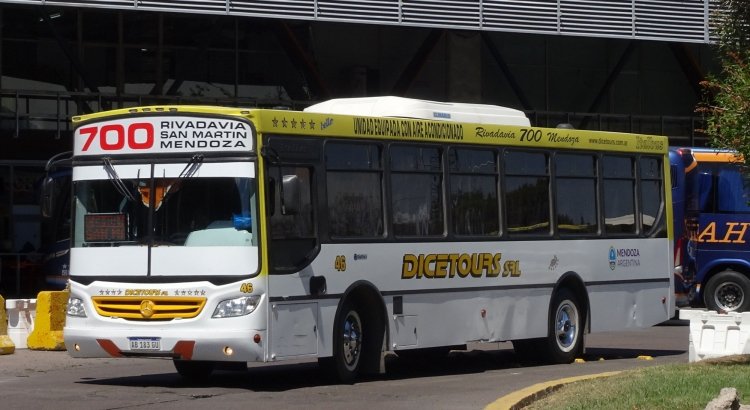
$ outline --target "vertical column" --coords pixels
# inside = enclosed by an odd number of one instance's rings
[[[462,31],[446,31],[447,54],[447,68],[446,72],[448,100],[454,102],[480,102],[482,98],[481,59],[481,36],[478,32]]]

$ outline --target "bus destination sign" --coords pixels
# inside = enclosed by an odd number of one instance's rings
[[[76,129],[74,136],[74,155],[105,155],[159,153],[205,152],[239,151],[246,152],[253,150],[253,132],[249,123],[241,120],[224,118],[180,116],[156,116],[118,119],[83,125]]]

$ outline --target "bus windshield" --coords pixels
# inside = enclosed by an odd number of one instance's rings
[[[116,178],[80,180],[74,182],[75,223],[73,228],[74,236],[73,247],[128,246],[139,245],[164,246],[257,246],[253,237],[256,218],[255,179],[247,176],[209,176],[184,178]]]

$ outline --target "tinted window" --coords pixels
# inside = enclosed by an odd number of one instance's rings
[[[345,237],[375,237],[384,235],[382,187],[381,146],[371,144],[327,143],[326,148],[326,173],[329,225],[329,231],[332,236]]]
[[[647,157],[642,157],[639,162],[640,166],[641,204],[641,218],[644,232],[648,233],[658,227],[654,224],[660,223],[663,227],[663,218],[657,220],[662,207],[662,191],[661,168],[661,160],[657,158]]]
[[[594,157],[590,155],[581,155],[559,154],[555,156],[556,172],[556,204],[557,230],[562,234],[590,234],[598,232],[596,200],[596,162]]]
[[[499,213],[495,153],[489,150],[453,149],[449,153],[450,175],[450,207],[453,224],[453,232],[458,235],[499,235]]]
[[[548,157],[546,153],[534,153],[518,151],[506,151],[504,158],[505,186],[506,191],[505,206],[507,217],[507,227],[509,234],[541,234],[550,232],[550,219]]]
[[[438,148],[426,147],[392,146],[390,150],[392,195],[391,202],[393,210],[393,224],[394,234],[398,236],[405,236],[442,235],[444,231],[444,225],[442,195],[441,153]]]
[[[627,233],[632,234],[636,232],[635,213],[635,186],[633,158],[628,157],[610,156],[604,155],[603,160],[603,198],[604,206],[605,230],[608,234]]]

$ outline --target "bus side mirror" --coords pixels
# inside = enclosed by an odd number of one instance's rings
[[[300,202],[301,198],[300,191],[300,181],[298,175],[284,175],[282,179],[281,202],[281,210],[283,215],[294,215],[299,213],[301,205]]]
[[[49,177],[45,177],[42,183],[41,198],[41,212],[43,217],[48,218],[52,217],[52,213],[55,205],[54,201],[55,194],[57,190],[56,187],[56,179],[48,176]]]

